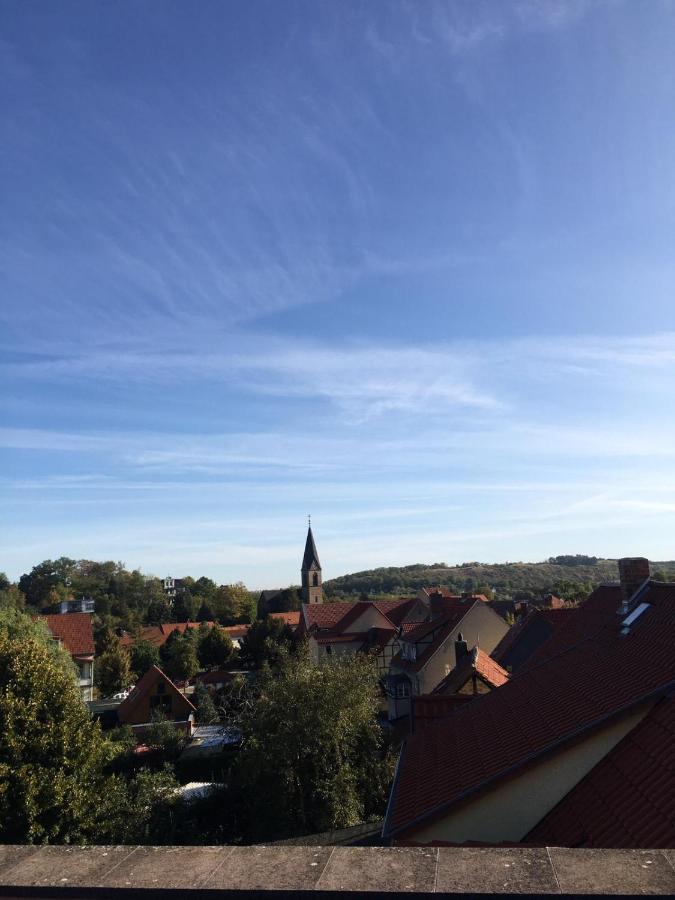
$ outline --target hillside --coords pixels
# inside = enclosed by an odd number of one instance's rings
[[[442,564],[417,564],[400,567],[386,567],[346,575],[324,582],[324,591],[329,599],[365,594],[372,596],[411,593],[421,588],[439,585],[458,592],[467,591],[492,592],[501,599],[517,596],[537,595],[552,592],[571,600],[583,598],[599,582],[617,579],[617,560],[582,556],[555,557],[547,562],[490,564],[475,562],[454,566]],[[675,580],[675,561],[652,562],[652,574],[660,580]]]

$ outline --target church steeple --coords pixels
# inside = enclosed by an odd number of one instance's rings
[[[302,602],[312,604],[323,602],[322,581],[322,572],[310,523],[308,529],[304,554],[301,568]]]

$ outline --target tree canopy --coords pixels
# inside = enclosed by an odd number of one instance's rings
[[[234,777],[240,796],[240,823],[245,839],[254,841],[300,835],[351,826],[383,814],[392,765],[385,751],[383,734],[377,724],[379,698],[377,676],[371,661],[363,655],[316,667],[303,654],[298,658],[289,658],[278,673],[267,672],[261,676],[257,700],[242,716],[244,739]]]

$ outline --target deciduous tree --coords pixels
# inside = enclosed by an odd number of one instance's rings
[[[132,681],[132,677],[128,652],[117,641],[110,643],[107,649],[101,656],[96,658],[94,672],[96,685],[102,697],[108,697],[129,687]]]
[[[244,741],[237,766],[236,780],[242,792],[242,823],[245,839],[253,841],[307,834],[351,826],[383,814],[392,767],[385,751],[383,735],[377,723],[378,685],[376,673],[370,660],[360,656],[318,667],[311,664],[306,655],[286,662],[278,674],[263,674],[258,701],[242,718]]]
[[[274,665],[294,648],[295,640],[292,632],[282,620],[269,617],[268,618],[254,622],[242,640],[240,650],[240,658],[255,668],[260,668],[266,661]]]
[[[227,633],[218,626],[214,626],[198,636],[198,658],[200,665],[204,668],[213,668],[222,666],[229,662],[234,652],[232,641]]]
[[[130,658],[131,671],[138,680],[144,673],[154,665],[160,665],[160,656],[158,648],[148,641],[140,640],[132,647]]]

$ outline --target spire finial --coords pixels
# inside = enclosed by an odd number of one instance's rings
[[[308,527],[311,527],[311,514],[308,514]]]

